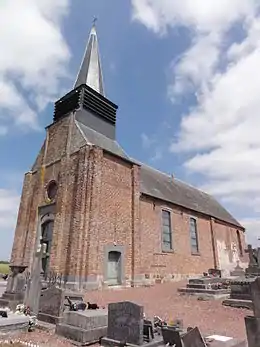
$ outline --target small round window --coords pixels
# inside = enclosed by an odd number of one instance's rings
[[[56,196],[58,188],[58,186],[56,182],[54,181],[52,181],[48,184],[47,189],[47,195],[48,199],[52,201]]]

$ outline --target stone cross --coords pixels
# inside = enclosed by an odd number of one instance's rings
[[[26,300],[26,305],[30,307],[31,312],[35,314],[36,315],[38,314],[39,302],[42,286],[41,282],[42,264],[42,259],[46,250],[46,245],[44,244],[40,244],[37,248],[35,255],[31,277],[28,289]]]
[[[253,250],[252,245],[248,245],[248,247],[245,251],[247,254],[248,252],[249,258],[249,267],[252,266],[256,266],[258,265],[254,255],[254,248]]]

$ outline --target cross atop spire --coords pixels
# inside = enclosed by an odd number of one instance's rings
[[[103,76],[102,72],[98,46],[98,41],[96,29],[96,23],[97,19],[96,16],[93,20],[93,24],[90,33],[88,42],[78,74],[75,82],[74,87],[75,88],[83,84],[86,84],[93,89],[105,97],[104,89]]]
[[[93,22],[93,26],[95,26],[97,21],[97,17],[94,17]]]

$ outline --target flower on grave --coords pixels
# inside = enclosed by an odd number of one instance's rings
[[[174,320],[170,320],[168,323],[169,326],[174,326],[175,324]]]
[[[25,305],[23,304],[18,304],[16,308],[15,314],[20,314],[20,315],[24,314]]]
[[[29,320],[28,332],[32,332],[37,324],[38,324],[36,316],[31,316]]]

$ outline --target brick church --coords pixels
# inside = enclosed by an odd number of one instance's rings
[[[53,122],[46,129],[46,138],[30,171],[25,175],[18,217],[11,258],[11,264],[32,267],[37,247],[41,243],[45,243],[45,252],[42,259],[42,272],[54,271],[65,276],[68,285],[83,288],[95,288],[111,285],[141,285],[154,282],[157,278],[162,281],[175,280],[201,274],[211,268],[218,268],[227,273],[233,269],[239,261],[242,266],[246,263],[244,229],[234,217],[211,196],[175,178],[130,158],[116,140],[116,115],[118,107],[105,96],[96,29],[94,24],[91,30],[87,46],[73,90],[55,103]]]

